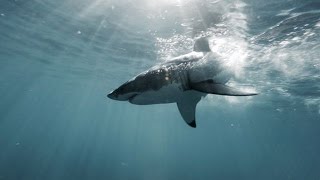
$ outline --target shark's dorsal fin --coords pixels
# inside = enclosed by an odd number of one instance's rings
[[[194,128],[196,127],[196,121],[195,117],[196,107],[197,103],[200,101],[201,97],[187,96],[184,97],[184,98],[177,102],[177,105],[181,115],[185,121],[188,125]]]
[[[200,52],[209,52],[211,51],[208,37],[203,37],[196,39],[196,40],[194,44],[193,51]]]
[[[251,96],[259,94],[255,92],[249,92],[233,88],[226,85],[213,82],[213,80],[206,80],[208,81],[204,81],[200,82],[191,84],[191,88],[197,91],[199,91],[205,93],[221,95],[232,96]]]

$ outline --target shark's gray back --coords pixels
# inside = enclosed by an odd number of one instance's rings
[[[171,84],[179,84],[183,90],[187,90],[189,81],[190,78],[188,73],[193,66],[195,66],[196,62],[200,60],[203,56],[195,56],[197,57],[189,56],[181,56],[180,58],[176,58],[169,61],[153,67],[148,70],[147,71],[140,74],[133,79],[136,82],[140,82],[139,87],[139,92],[150,90],[156,91],[160,89],[165,86],[167,86]]]

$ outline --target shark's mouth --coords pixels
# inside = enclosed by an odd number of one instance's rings
[[[128,99],[131,100],[139,94],[135,94],[133,95]]]
[[[129,102],[132,103],[132,102],[137,95],[140,95],[138,94],[133,94],[132,96],[128,98]]]

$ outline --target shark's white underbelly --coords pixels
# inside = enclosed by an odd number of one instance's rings
[[[140,94],[138,94],[130,99],[130,103],[140,105],[158,104],[169,103],[173,103],[178,102],[182,97],[183,99],[184,94],[189,91],[193,91],[194,90],[183,90],[183,88],[178,84],[170,84],[168,85],[163,87],[158,90],[155,91],[153,90],[146,91]],[[195,91],[194,91],[195,93],[199,93]]]

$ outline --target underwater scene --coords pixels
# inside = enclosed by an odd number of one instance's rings
[[[1,0],[0,9],[0,180],[196,180],[320,180],[320,0],[314,0],[75,0]]]

